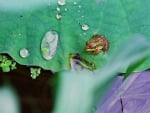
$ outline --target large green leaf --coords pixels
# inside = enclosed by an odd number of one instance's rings
[[[85,0],[68,0],[65,5],[61,6],[58,5],[56,0],[45,0],[43,3],[39,0],[33,0],[25,2],[23,1],[17,2],[14,0],[16,4],[14,5],[13,1],[10,1],[7,5],[5,2],[1,2],[1,6],[4,8],[0,8],[0,52],[9,54],[19,63],[25,65],[34,65],[43,67],[45,69],[50,69],[54,71],[57,71],[69,69],[69,53],[79,53],[82,57],[91,62],[95,63],[97,68],[101,68],[105,64],[108,57],[117,49],[119,45],[127,39],[133,34],[138,33],[142,35],[149,40],[150,35],[149,30],[150,21],[149,11],[150,7],[149,0]],[[43,58],[40,50],[41,42],[46,32],[51,31],[49,30],[54,30],[58,32],[59,36],[59,40],[57,49],[56,53],[52,59],[48,61]],[[102,34],[107,38],[110,43],[110,50],[106,53],[101,53],[97,55],[92,55],[84,51],[84,47],[87,40],[95,33]],[[21,48],[28,48],[29,52],[29,57],[25,58],[20,57],[19,52]],[[134,70],[140,71],[149,68],[150,58],[137,68]],[[86,24],[90,27],[87,31],[81,30],[81,25]],[[62,15],[61,20],[57,19],[56,16],[58,12]],[[60,7],[60,12],[58,11]],[[135,43],[134,42],[129,43]]]

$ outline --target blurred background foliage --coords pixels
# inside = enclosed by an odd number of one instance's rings
[[[0,112],[3,113],[20,113],[19,108],[20,110],[20,106],[18,102],[18,98],[15,91],[9,86],[6,85],[6,86],[1,87],[0,90]]]

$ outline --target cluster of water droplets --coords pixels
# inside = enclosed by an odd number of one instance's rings
[[[49,60],[51,60],[53,57],[55,55],[58,44],[58,33],[56,31],[52,30],[48,31],[47,31],[44,36],[41,42],[41,53],[44,59]],[[66,0],[58,0],[57,3],[58,4],[56,8],[57,13],[56,15],[56,19],[61,20],[62,16],[61,12],[62,10],[62,6],[64,10],[64,11],[68,11],[68,8],[63,6],[67,5],[66,4]],[[28,48],[22,48],[21,50],[20,48],[20,53],[19,53],[22,58],[26,58],[30,56],[31,53],[30,52]],[[81,28],[84,32],[82,33],[85,35],[87,30],[89,30],[90,26],[86,23],[81,23],[83,24],[76,23],[79,24]],[[81,9],[82,11],[82,7],[83,8],[81,4],[78,4],[78,2],[74,1],[73,4],[74,5],[77,7],[77,10],[79,13]],[[85,16],[83,15],[82,14],[80,18],[83,18],[84,21]]]
[[[85,21],[85,16],[80,14],[83,9],[82,5],[81,4],[77,4],[79,3],[75,1],[73,3],[76,7],[77,5],[77,12],[80,13],[78,14],[82,16],[80,18]],[[85,35],[85,31],[89,30],[90,26],[86,23],[82,23],[83,24],[79,24],[81,28],[84,32]],[[78,22],[80,23],[82,22]]]
[[[41,53],[44,59],[49,60],[51,60],[53,57],[55,55],[58,43],[58,33],[55,31],[51,30],[47,32],[46,32],[42,40],[41,45]],[[31,53],[30,53],[28,48],[21,48],[19,53],[22,58],[28,58],[29,57]]]
[[[61,9],[62,6],[66,5],[66,0],[58,0],[57,3],[58,5],[56,9],[57,13],[56,15],[56,19],[60,20],[62,18]],[[65,9],[66,11],[68,10],[66,9]]]
[[[58,5],[56,9],[57,13],[56,15],[56,19],[61,20],[62,16],[61,10],[62,6],[66,5],[66,0],[58,0],[57,3]],[[89,25],[85,23],[81,24],[79,24],[80,22],[76,23],[80,25],[81,29],[85,32],[85,31],[89,30],[90,26]],[[74,0],[73,5],[77,7],[77,12],[80,13],[82,9],[82,5],[80,4],[76,1],[75,2]],[[85,16],[83,15],[79,18],[82,18],[83,21],[85,18]],[[68,11],[68,9],[66,8],[63,9],[66,11]],[[80,17],[76,17],[74,18],[78,18]],[[74,13],[75,13],[75,12],[74,11]],[[80,14],[79,13],[79,15],[80,15]]]

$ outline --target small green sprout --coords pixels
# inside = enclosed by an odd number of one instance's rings
[[[17,69],[16,68],[16,62],[14,62],[9,66],[11,66],[11,70]]]
[[[0,55],[0,66],[3,72],[10,72],[8,71],[16,69],[16,62],[13,61],[7,58],[8,57],[4,55]]]
[[[10,67],[6,64],[5,63],[1,63],[1,65],[0,65],[2,69],[3,72],[9,72],[10,71]]]
[[[41,72],[41,68],[30,68],[31,75],[32,79],[36,79],[40,74]]]

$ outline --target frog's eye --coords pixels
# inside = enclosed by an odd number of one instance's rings
[[[94,63],[90,63],[90,66],[95,66]]]

